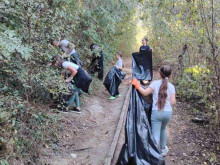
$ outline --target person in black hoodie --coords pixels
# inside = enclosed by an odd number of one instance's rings
[[[101,49],[100,51],[100,48],[95,44],[91,44],[90,47],[91,51],[93,51],[93,56],[92,61],[89,68],[90,68],[90,71],[93,75],[96,72],[98,72],[98,77],[102,82],[103,78],[104,71],[103,67],[104,69],[103,62],[103,53]]]
[[[148,40],[145,36],[142,40],[142,46],[140,48],[139,52],[141,53],[146,52],[150,52],[151,50],[149,46],[147,44]],[[147,84],[150,82],[148,80],[144,80],[143,82],[142,80],[143,84]]]
[[[146,37],[142,39],[142,46],[140,48],[139,52],[149,52],[150,51],[150,47],[147,45],[148,39]]]

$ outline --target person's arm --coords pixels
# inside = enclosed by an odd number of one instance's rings
[[[118,69],[122,70],[123,68],[122,67],[118,67]]]
[[[70,56],[69,54],[65,53],[63,53],[62,56],[64,58],[66,58]]]
[[[153,89],[150,87],[149,87],[146,89],[145,89],[142,87],[141,87],[137,89],[143,96],[147,96],[152,93],[153,93]]]
[[[71,72],[71,76],[67,79],[66,78],[65,82],[70,82],[77,73],[77,70],[75,68],[68,66],[67,69],[68,70]]]
[[[170,102],[172,107],[176,104],[176,100],[175,93],[171,94],[170,98]]]
[[[133,79],[132,81],[132,85],[134,85],[137,90],[144,96],[146,96],[152,93],[153,93],[153,89],[150,87],[149,87],[146,89],[145,89],[142,87],[141,86],[138,80],[137,79]]]

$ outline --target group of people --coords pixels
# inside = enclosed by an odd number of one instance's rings
[[[60,107],[60,111],[65,113],[70,112],[82,113],[81,112],[79,94],[83,91],[87,93],[88,93],[89,87],[92,80],[91,76],[84,70],[82,69],[83,63],[80,59],[79,55],[75,49],[75,45],[69,41],[67,40],[62,40],[60,41],[54,40],[50,42],[52,45],[62,51],[62,55],[57,55],[53,60],[52,64],[56,66],[65,69],[63,70],[61,75],[65,77],[65,81],[69,86],[73,86],[72,87],[70,91],[72,95],[68,101],[66,102],[64,106]],[[104,59],[102,50],[95,44],[91,44],[90,47],[91,51],[93,52],[92,55],[91,63],[89,67],[89,72],[92,74],[98,73],[98,80],[99,78],[102,82],[103,81],[104,71]],[[122,70],[122,66],[123,66],[121,58],[122,54],[121,51],[117,52],[115,56],[117,60],[115,67],[120,70]],[[70,107],[72,106],[75,101],[76,107],[72,108]],[[116,97],[112,96],[111,95],[110,99],[114,99]],[[118,92],[117,96],[119,97],[120,95]]]
[[[151,82],[147,80],[141,82],[134,78],[131,83],[138,90],[141,95],[145,96],[151,94],[153,95],[153,105],[151,117],[151,122],[152,132],[156,141],[159,145],[162,151],[162,155],[165,156],[169,150],[166,146],[166,128],[168,123],[171,119],[172,113],[172,107],[176,104],[175,93],[175,89],[173,85],[168,81],[171,76],[171,68],[168,66],[164,66],[159,69],[160,80],[153,81],[147,88],[143,88],[141,84],[148,84]],[[80,59],[78,54],[75,49],[75,45],[67,40],[63,40],[59,41],[53,41],[52,44],[63,51],[63,55],[57,56],[53,62],[54,66],[61,67],[65,70],[64,76],[66,77],[65,82],[68,83],[72,83],[73,87],[73,94],[62,111],[65,112],[73,111],[74,112],[81,113],[80,105],[79,96],[80,91],[88,92],[89,86],[92,80],[90,75],[85,71],[82,68],[83,63]],[[100,49],[96,44],[91,44],[90,47],[91,51],[93,51],[93,58],[91,61],[90,70],[92,74],[98,71],[98,77],[102,82],[104,73],[103,66],[103,53]],[[116,69],[120,71],[123,69],[122,53],[120,51],[115,54],[117,60],[115,66]],[[151,51],[150,47],[147,44],[148,41],[147,38],[142,38],[142,45],[139,51],[142,52],[147,52]],[[117,97],[121,97],[117,85],[116,94],[111,95],[109,99],[113,100]],[[72,109],[70,107],[75,101],[76,107]],[[72,81],[74,78],[74,82]]]
[[[159,80],[156,80],[151,82],[147,80],[148,81],[143,81],[141,82],[134,78],[131,83],[138,91],[142,96],[147,96],[151,94],[153,95],[152,100],[153,98],[152,110],[150,118],[151,118],[151,129],[154,137],[158,145],[162,152],[162,156],[166,156],[166,155],[169,150],[167,146],[166,147],[167,131],[167,125],[171,119],[172,115],[172,107],[176,104],[175,89],[174,85],[169,82],[169,80],[171,76],[172,71],[170,66],[162,66],[159,70]],[[147,38],[143,38],[142,41],[143,46],[140,47],[140,52],[147,52],[151,51],[150,47],[147,44],[148,41]],[[147,88],[143,88],[141,84],[149,84],[150,82],[150,84]]]

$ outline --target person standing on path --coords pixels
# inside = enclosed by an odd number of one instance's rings
[[[98,72],[98,77],[101,81],[103,80],[104,72],[104,67],[103,62],[104,58],[103,57],[103,53],[101,49],[100,51],[100,48],[95,44],[91,44],[90,47],[91,51],[93,51],[93,56],[92,61],[89,68],[90,68],[90,71],[93,75],[96,72]]]
[[[123,66],[123,62],[121,56],[122,58],[122,54],[121,51],[118,51],[115,56],[117,60],[116,65],[115,65],[117,69],[122,70]]]
[[[75,45],[67,40],[56,41],[56,40],[52,42],[52,45],[56,47],[61,49],[64,53],[62,56],[63,58],[80,66],[82,66],[82,63],[79,58],[78,54],[75,49]]]
[[[147,45],[148,39],[146,37],[142,39],[142,45],[139,50],[139,52],[147,52],[151,51],[150,47]]]
[[[171,119],[172,113],[172,108],[176,103],[175,92],[175,88],[168,80],[171,76],[171,70],[170,66],[164,66],[160,68],[159,72],[160,76],[160,80],[153,81],[146,90],[142,87],[137,79],[133,79],[132,81],[132,85],[134,85],[137,90],[144,96],[146,96],[152,93],[153,95],[153,104],[151,117],[151,121],[152,131],[155,139],[157,143],[160,147],[162,151],[162,155],[165,157],[168,151],[168,147],[166,146],[167,130],[167,125]]]
[[[142,45],[139,50],[140,54],[141,53],[147,52],[146,53],[151,51],[150,47],[147,45],[148,40],[146,37],[142,39]],[[149,82],[150,81],[146,80],[141,81],[144,83],[142,84],[146,84],[145,85],[149,83]]]
[[[121,58],[122,56],[122,55],[121,51],[118,51],[115,56],[116,60],[117,60],[115,65],[116,69],[119,69],[117,70],[122,71],[123,66],[123,62]],[[121,96],[119,92],[119,88],[118,90],[119,86],[118,85],[114,96],[109,96],[111,97],[108,99],[113,100],[116,98],[114,97],[120,97]]]

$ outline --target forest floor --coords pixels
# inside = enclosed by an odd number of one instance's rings
[[[119,88],[121,95],[121,97],[114,100],[108,100],[109,96],[103,85],[91,96],[87,98],[86,103],[82,105],[82,113],[80,114],[69,113],[63,115],[65,122],[61,123],[63,130],[60,136],[60,141],[58,145],[58,149],[55,151],[49,148],[45,149],[45,155],[41,157],[47,165],[103,165],[113,139],[127,92],[129,88],[129,82],[131,79],[131,60],[129,59],[124,61],[125,65],[124,72],[127,74],[125,79]],[[213,145],[217,145],[212,136],[208,128],[208,125],[199,125],[191,122],[192,115],[184,109],[187,105],[184,103],[178,102],[176,107],[174,110],[172,120],[168,126],[168,143],[167,145],[170,150],[165,159],[166,161],[166,165],[206,165],[204,164],[220,165],[220,163],[217,163],[218,157],[217,151],[213,150]],[[122,146],[124,143],[124,126],[121,132],[112,163],[114,165],[116,162]],[[158,78],[158,74],[154,74],[154,79]],[[215,161],[215,155],[217,156]],[[210,163],[213,158],[214,160]]]

